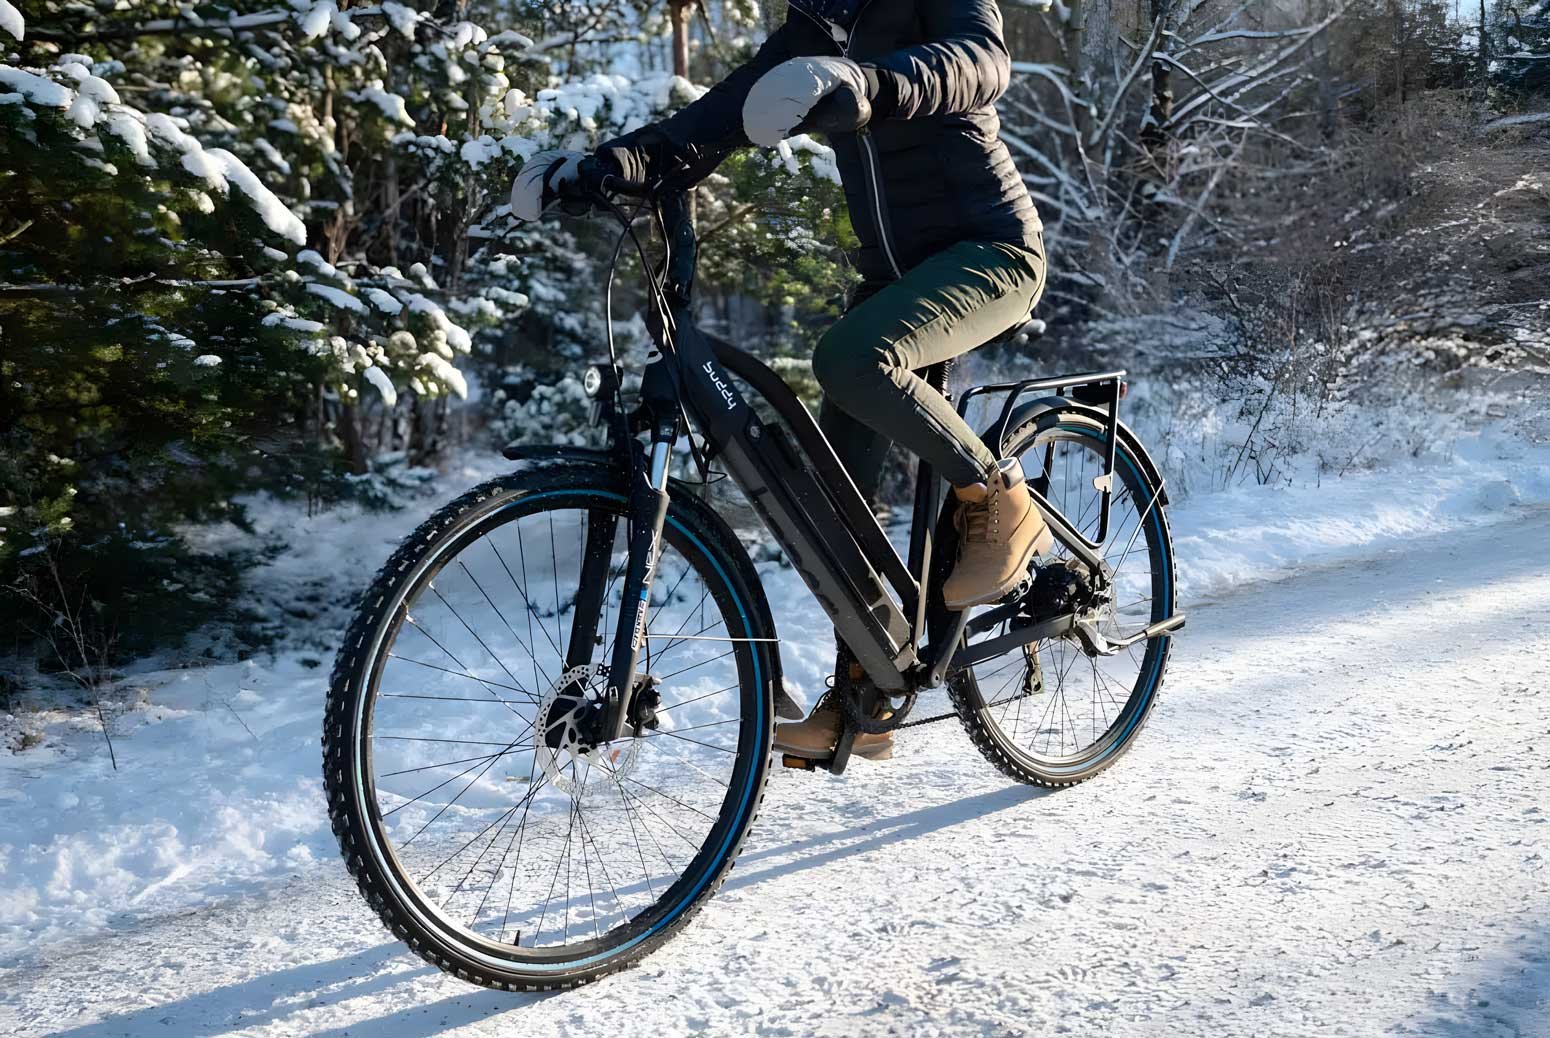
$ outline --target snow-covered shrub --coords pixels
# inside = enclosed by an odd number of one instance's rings
[[[529,384],[523,399],[519,387],[497,390],[494,396],[495,412],[491,420],[491,428],[497,440],[503,443],[516,442],[587,446],[597,440],[597,434],[590,422],[591,402],[577,377],[566,375],[553,382],[541,381]]]

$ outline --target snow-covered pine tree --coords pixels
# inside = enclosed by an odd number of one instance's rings
[[[513,172],[539,148],[584,147],[648,120],[698,92],[656,61],[655,7],[597,4],[613,20],[589,28],[565,9],[520,8],[516,27],[476,25],[467,9],[337,3],[333,0],[81,3],[4,0],[0,22],[0,335],[5,336],[4,469],[0,473],[0,580],[39,582],[46,568],[63,576],[56,600],[99,603],[100,629],[118,628],[126,648],[145,647],[212,613],[235,587],[234,568],[205,559],[203,577],[173,527],[179,520],[238,517],[234,496],[249,488],[335,492],[331,470],[364,471],[373,453],[387,448],[424,459],[447,443],[447,401],[466,394],[475,369],[492,378],[507,364],[547,372],[601,349],[599,257],[611,241],[586,224],[512,228],[503,200]],[[805,283],[838,284],[842,267],[812,233],[824,222],[848,232],[825,149],[799,141],[790,154],[740,157],[701,192],[711,228],[705,297],[711,307],[740,291],[777,304]],[[751,6],[716,6],[707,27],[707,78],[750,49]],[[751,273],[777,256],[776,270],[807,268],[784,285]],[[130,637],[127,615],[148,620]],[[469,367],[471,352],[496,362]]]

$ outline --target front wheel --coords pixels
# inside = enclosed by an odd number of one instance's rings
[[[542,467],[485,484],[446,507],[412,535],[377,576],[339,654],[329,691],[324,732],[325,782],[332,822],[346,861],[368,902],[413,950],[443,969],[485,986],[527,990],[571,987],[621,969],[658,947],[682,927],[722,881],[745,839],[762,798],[772,738],[766,612],[751,563],[723,523],[694,500],[675,500],[668,511],[640,661],[656,701],[654,725],[609,744],[589,746],[575,721],[605,687],[627,556],[628,501],[620,479],[603,466]]]
[[[1162,634],[1107,656],[1089,656],[1073,636],[1043,640],[961,670],[949,676],[949,695],[965,729],[985,757],[1006,775],[1026,783],[1060,788],[1087,780],[1113,764],[1137,737],[1155,705],[1168,659],[1171,638]],[[1116,475],[1108,534],[1099,552],[1113,581],[1105,599],[1088,610],[1103,634],[1117,640],[1171,616],[1175,607],[1173,552],[1159,486],[1123,438],[1116,446]],[[1100,494],[1093,482],[1105,469],[1106,432],[1102,423],[1076,412],[1045,414],[1007,434],[1005,456],[1020,458],[1027,479],[1087,537],[1095,537],[1100,523]],[[1071,552],[1057,540],[1053,553],[1039,560],[1040,567],[1067,565]],[[991,637],[1011,631],[1008,622],[986,634]]]

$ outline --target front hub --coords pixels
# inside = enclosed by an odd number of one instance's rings
[[[551,784],[577,798],[620,781],[633,770],[638,756],[638,744],[635,738],[600,744],[596,738],[597,720],[606,705],[606,663],[594,663],[567,668],[541,697],[532,734],[532,746],[538,766]]]

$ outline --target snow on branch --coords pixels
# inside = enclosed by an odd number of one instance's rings
[[[1095,145],[1105,137],[1123,108],[1125,98],[1142,68],[1152,59],[1164,22],[1161,17],[1154,22],[1148,41],[1121,80],[1110,103],[1109,112],[1090,134],[1087,142],[1089,147]]]
[[[1308,31],[1302,27],[1282,30],[1260,30],[1238,29],[1208,33],[1188,41],[1186,47],[1193,48],[1216,42],[1237,39],[1279,39],[1299,36]]]
[[[439,34],[457,40],[457,27],[446,28],[432,21],[429,15],[394,2],[341,10],[335,0],[315,0],[301,3],[298,10],[280,8],[237,15],[217,20],[204,20],[191,8],[186,8],[176,17],[65,33],[51,30],[33,34],[36,39],[55,41],[80,41],[130,38],[188,32],[230,35],[279,26],[295,26],[304,40],[315,40],[333,31],[347,41],[360,37],[361,29],[354,23],[357,18],[383,18],[402,35],[412,38],[417,26],[426,25]],[[487,46],[509,44],[519,49],[534,48],[533,40],[508,29],[488,41],[477,41]],[[0,29],[11,30],[5,11],[16,13],[9,0],[0,0]],[[14,36],[20,40],[20,17],[17,13]],[[462,41],[457,45],[464,46],[474,41]]]
[[[1510,126],[1527,125],[1550,122],[1550,112],[1541,112],[1537,113],[1528,113],[1497,118],[1485,124],[1485,129],[1496,129]]]
[[[156,167],[152,145],[188,175],[197,179],[203,186],[222,195],[238,192],[271,232],[298,245],[305,242],[305,228],[299,219],[267,188],[245,163],[224,148],[207,148],[183,129],[187,124],[162,113],[145,113],[122,103],[112,85],[91,72],[80,55],[67,55],[49,72],[0,65],[0,84],[10,92],[0,95],[0,103],[25,103],[34,109],[58,115],[72,129],[85,153],[102,153],[106,139],[124,148],[140,167]],[[106,170],[117,173],[110,164]]]
[[[25,22],[19,11],[7,0],[0,0],[0,31],[4,31],[18,41],[23,40],[25,33]]]

